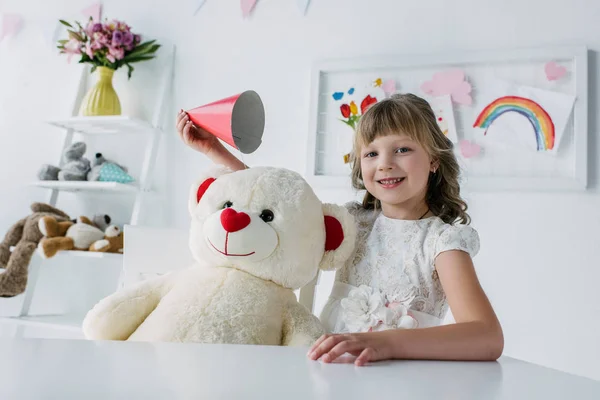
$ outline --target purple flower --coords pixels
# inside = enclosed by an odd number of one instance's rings
[[[137,35],[134,35],[134,42],[135,44],[139,44],[141,41],[141,36],[139,34],[135,34]]]
[[[132,32],[124,32],[122,35],[122,44],[126,46],[128,46],[132,44],[134,40],[134,38],[133,34],[130,33]],[[113,37],[114,39],[114,36]]]
[[[99,32],[103,31],[102,30],[102,24],[100,23],[94,23],[91,30],[92,33]]]
[[[112,45],[114,46],[118,46],[122,44],[123,42],[123,33],[120,31],[114,31],[112,37]]]

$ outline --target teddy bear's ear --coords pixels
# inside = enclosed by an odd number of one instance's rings
[[[189,195],[188,204],[188,208],[191,216],[192,215],[197,205],[211,184],[219,177],[225,174],[233,172],[231,170],[223,166],[219,166],[209,170],[205,173],[191,186]]]
[[[341,268],[349,258],[354,250],[356,238],[356,224],[352,216],[345,207],[332,204],[323,204],[323,210],[325,222],[326,237],[325,244],[325,252],[320,264],[320,269],[325,270],[335,270]]]

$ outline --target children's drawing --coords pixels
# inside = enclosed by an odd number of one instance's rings
[[[552,155],[556,154],[567,123],[573,108],[575,97],[570,95],[498,81],[491,86],[490,94],[502,94],[489,101],[479,112],[473,126],[484,130],[484,135],[489,136],[508,144],[518,144],[539,152],[545,152]]]

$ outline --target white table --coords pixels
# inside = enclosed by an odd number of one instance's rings
[[[578,377],[508,358],[488,363],[399,361],[382,362],[363,367],[356,367],[351,364],[325,364],[305,358],[306,348],[180,344],[160,344],[48,339],[24,339],[20,340],[0,340],[0,400],[37,399],[132,399],[406,399],[514,400],[518,399],[537,400],[566,399],[571,400],[600,399],[600,382]]]

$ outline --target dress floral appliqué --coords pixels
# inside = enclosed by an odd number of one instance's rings
[[[418,325],[417,321],[410,315],[408,308],[404,304],[396,302],[391,303],[387,300],[385,295],[378,290],[372,288],[362,284],[361,286],[350,291],[349,296],[341,300],[342,314],[349,332],[381,331],[391,329],[407,329],[416,328]]]

